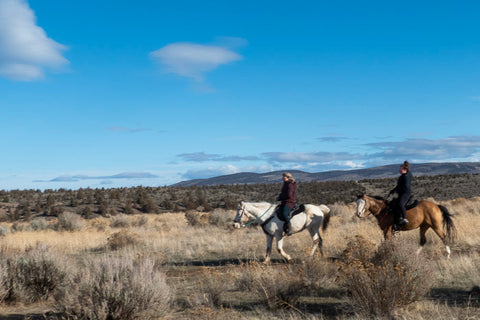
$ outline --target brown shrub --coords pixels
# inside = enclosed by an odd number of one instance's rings
[[[374,255],[375,254],[376,244],[367,239],[360,235],[356,235],[348,239],[347,240],[347,244],[346,249],[342,253],[341,257],[344,264],[348,264],[358,259],[362,264],[367,264]]]
[[[206,226],[208,223],[210,214],[206,213],[190,210],[185,213],[185,217],[189,225],[194,226]]]
[[[138,235],[131,232],[125,229],[122,230],[111,235],[107,240],[107,248],[111,250],[118,250],[125,247],[138,245],[142,243]]]
[[[377,317],[392,316],[397,309],[418,300],[428,292],[432,273],[429,269],[428,262],[415,254],[415,249],[403,243],[392,241],[383,242],[374,255],[361,253],[362,251],[371,252],[371,245],[359,236],[360,242],[352,247],[359,249],[358,257],[351,256],[352,250],[347,254],[345,260],[340,263],[340,271],[339,282],[350,294],[350,299],[357,312],[368,317]]]
[[[8,257],[2,261],[0,269],[2,272],[2,288],[1,293],[7,290],[3,295],[4,300],[10,302],[16,302],[31,303],[41,301],[45,301],[56,293],[60,288],[64,287],[66,276],[66,271],[59,264],[59,257],[49,252],[47,247],[42,246],[29,249],[25,254]]]
[[[155,269],[155,261],[148,259],[137,261],[128,257],[124,258],[107,257],[98,261],[90,259],[87,263],[87,267],[77,272],[66,290],[57,296],[57,310],[68,319],[128,320],[133,319],[150,319],[164,316],[170,311],[171,288],[167,285],[164,274]]]
[[[58,221],[55,227],[56,230],[77,231],[81,230],[83,226],[81,218],[78,214],[73,213],[69,212],[64,212],[58,216]]]

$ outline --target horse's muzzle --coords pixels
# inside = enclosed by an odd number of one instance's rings
[[[233,223],[233,227],[237,229],[240,229],[241,228],[241,224],[238,222],[234,221]]]

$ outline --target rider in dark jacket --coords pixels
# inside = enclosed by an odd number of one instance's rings
[[[277,198],[277,201],[281,201],[280,207],[279,209],[283,216],[285,221],[284,226],[284,232],[288,235],[290,235],[289,229],[290,219],[290,215],[289,215],[291,211],[294,207],[296,203],[296,183],[294,177],[289,173],[283,173],[282,177],[284,182],[282,186],[281,192]]]
[[[396,187],[390,191],[389,195],[390,195],[396,192],[398,196],[397,201],[398,207],[399,205],[401,215],[397,225],[403,226],[409,223],[406,217],[406,209],[405,207],[408,201],[411,196],[411,185],[412,175],[410,171],[410,165],[408,161],[404,161],[404,163],[400,166],[399,171],[401,175],[398,178]]]

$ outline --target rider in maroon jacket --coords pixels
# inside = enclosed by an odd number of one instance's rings
[[[281,192],[277,198],[277,201],[281,201],[280,207],[279,209],[283,216],[285,220],[284,227],[284,231],[289,237],[290,233],[289,230],[290,218],[289,214],[294,207],[296,203],[296,187],[297,187],[294,177],[289,173],[283,173],[282,177],[284,182],[282,187]]]

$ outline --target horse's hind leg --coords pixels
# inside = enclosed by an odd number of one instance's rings
[[[283,249],[283,238],[281,235],[276,237],[277,241],[277,249],[280,254],[284,257],[287,262],[289,262],[292,260],[291,256],[286,253]]]
[[[417,256],[422,251],[423,247],[427,241],[426,234],[427,230],[431,227],[429,225],[423,224],[420,227],[420,246],[417,251]]]
[[[439,224],[435,224],[432,228],[442,241],[445,246],[447,254],[447,258],[450,258],[451,251],[447,241],[447,239],[443,230],[442,226]]]

